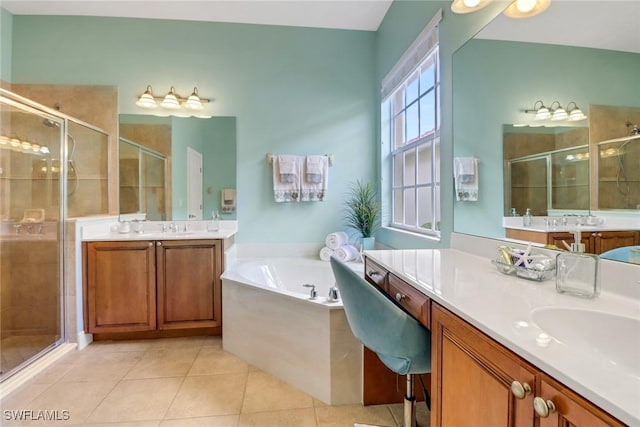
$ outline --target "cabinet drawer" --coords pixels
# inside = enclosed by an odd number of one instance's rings
[[[430,329],[430,299],[426,296],[401,279],[392,274],[388,274],[388,295],[394,300],[403,308],[425,326]]]
[[[374,285],[385,292],[387,292],[387,278],[388,274],[387,270],[374,262],[367,258],[365,260],[365,277],[368,282]]]

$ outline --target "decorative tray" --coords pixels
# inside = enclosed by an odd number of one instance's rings
[[[492,264],[494,264],[499,272],[508,275],[515,275],[518,277],[530,280],[539,281],[544,281],[549,279],[555,275],[555,265],[551,263],[547,265],[536,265],[532,267],[518,266],[514,264],[509,264],[501,260],[491,260]]]

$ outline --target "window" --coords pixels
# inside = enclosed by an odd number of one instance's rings
[[[389,215],[391,227],[439,237],[440,221],[440,101],[439,54],[437,39],[437,28],[427,27],[420,36],[428,36],[431,42],[427,52],[411,69],[389,94],[384,98],[384,88],[381,114],[383,141],[387,141],[389,162],[382,162],[390,165],[390,191]],[[419,38],[416,42],[423,41]]]

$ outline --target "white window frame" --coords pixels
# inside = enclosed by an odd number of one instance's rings
[[[440,190],[440,91],[439,49],[437,25],[442,17],[441,10],[429,23],[383,81],[382,86],[382,104],[381,113],[383,140],[387,140],[389,148],[386,155],[390,161],[382,163],[389,166],[389,182],[387,190],[390,196],[388,207],[389,227],[440,238],[441,197]],[[435,69],[433,86],[422,94],[422,89],[418,86],[418,97],[407,105],[406,98],[406,89],[410,83],[420,78],[423,65],[432,63]],[[401,115],[406,118],[405,112],[412,106],[416,106],[418,110],[418,136],[397,146],[395,139],[399,134],[404,141],[406,133],[407,119],[402,120],[403,132],[397,133],[395,127],[398,122],[395,118]],[[434,129],[423,134],[420,129],[420,118],[421,98],[433,94],[433,113]],[[431,168],[428,182],[419,183],[418,176],[419,148],[429,146]],[[427,216],[432,219],[429,229],[420,224],[420,210],[425,205],[418,200],[419,188],[431,188],[430,200],[427,206],[431,211]],[[415,158],[414,176],[411,183],[405,183],[405,153],[414,151]],[[408,216],[405,191],[412,191],[415,204],[413,212]],[[396,218],[396,194],[399,190],[402,196],[401,218]],[[400,174],[402,182],[395,182],[396,172],[397,156],[401,156],[402,170]],[[394,114],[394,103],[400,91],[402,95],[402,107]],[[410,224],[406,223],[408,217],[414,218],[414,222]]]

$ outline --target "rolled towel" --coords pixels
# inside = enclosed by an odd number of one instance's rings
[[[334,250],[331,249],[326,246],[325,246],[320,250],[319,255],[320,259],[323,261],[329,261],[331,256],[334,254]]]
[[[334,251],[334,255],[339,261],[346,262],[356,260],[360,255],[358,250],[354,246],[350,245],[343,245]]]
[[[344,232],[336,232],[328,234],[325,240],[325,245],[330,249],[335,250],[342,246],[347,244],[349,240],[348,235]]]

